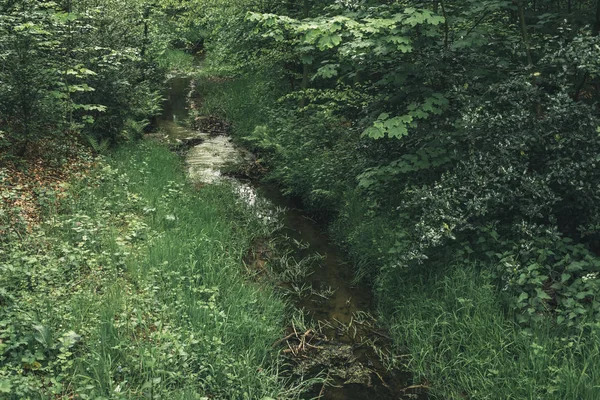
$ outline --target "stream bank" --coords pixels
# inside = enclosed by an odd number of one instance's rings
[[[175,77],[170,79],[164,111],[159,123],[160,135],[185,157],[188,177],[198,187],[224,181],[228,182],[245,202],[254,207],[262,218],[277,218],[282,228],[278,233],[285,245],[274,251],[257,251],[249,263],[262,269],[279,283],[283,291],[289,295],[298,310],[291,322],[286,336],[275,343],[291,362],[290,374],[299,377],[321,376],[327,378],[327,383],[313,389],[308,396],[332,400],[387,399],[424,399],[428,397],[417,387],[410,387],[411,375],[398,369],[400,362],[387,351],[390,341],[385,332],[381,332],[372,314],[373,302],[370,288],[354,286],[353,268],[348,264],[342,251],[332,242],[323,228],[302,211],[301,207],[292,200],[283,196],[277,188],[255,179],[248,179],[235,172],[254,162],[253,155],[235,145],[227,134],[227,124],[211,117],[192,122],[198,130],[189,129],[188,107],[195,107],[190,77]]]

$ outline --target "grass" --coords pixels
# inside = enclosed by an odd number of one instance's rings
[[[271,116],[267,111],[269,107],[275,103],[283,88],[265,76],[254,76],[220,80],[211,78],[211,70],[198,72],[196,83],[196,91],[201,97],[202,106],[200,110],[193,110],[202,114],[219,116],[233,123],[233,134],[243,137],[252,133],[255,127],[268,122]]]
[[[191,70],[194,66],[195,62],[195,57],[191,54],[182,50],[173,48],[167,48],[164,52],[157,57],[157,62],[160,67],[165,70],[170,71],[179,71],[183,72]]]
[[[52,193],[47,194],[45,223],[24,237],[9,235],[0,240],[0,397],[4,399],[101,398],[229,399],[294,398],[298,393],[277,375],[279,366],[271,345],[283,332],[286,305],[269,286],[246,283],[243,271],[243,258],[255,238],[270,233],[272,228],[259,221],[248,207],[239,202],[228,186],[207,186],[196,192],[186,184],[179,159],[158,145],[145,143],[137,147],[125,147],[97,166],[88,177],[70,185],[66,198],[58,202]]]
[[[452,399],[568,399],[595,400],[600,398],[600,325],[584,324],[573,332],[565,332],[552,325],[537,324],[533,329],[516,324],[514,316],[504,306],[502,294],[483,267],[470,265],[447,267],[442,252],[421,268],[430,272],[413,271],[409,274],[401,271],[380,270],[388,251],[394,244],[396,224],[384,215],[369,215],[370,203],[348,191],[343,196],[342,207],[328,211],[338,213],[331,226],[336,239],[345,244],[356,265],[359,277],[367,278],[376,285],[380,319],[389,327],[398,353],[405,354],[408,366],[415,375],[415,384],[426,384],[433,398]],[[223,115],[232,123],[235,135],[240,138],[250,135],[256,127],[268,122],[282,126],[289,123],[284,115],[270,115],[268,110],[276,108],[273,97],[276,92],[262,77],[251,83],[247,78],[221,83],[206,77],[208,82],[200,83],[200,91],[204,96],[202,113]],[[289,164],[278,164],[277,157],[269,156],[269,146],[257,143],[271,169],[271,176],[284,176]],[[319,157],[313,156],[298,161],[293,170],[309,170]],[[308,141],[301,146],[315,152],[314,142]],[[312,182],[317,174],[305,174],[302,178]],[[278,151],[286,152],[294,150],[285,146],[289,140]],[[301,188],[298,178],[292,184]],[[288,131],[291,137],[299,132]],[[290,185],[282,178],[279,183]]]
[[[570,336],[555,331],[554,326],[541,324],[532,329],[521,329],[501,307],[497,292],[489,274],[472,266],[460,266],[440,274],[419,275],[402,283],[402,290],[388,302],[383,314],[393,317],[390,324],[392,335],[396,343],[406,348],[409,354],[409,368],[416,374],[415,379],[427,383],[434,398],[457,399],[600,399],[600,325],[590,325],[581,329],[580,335]]]

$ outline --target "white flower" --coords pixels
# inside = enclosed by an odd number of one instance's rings
[[[590,280],[594,280],[598,278],[598,273],[596,272],[594,273],[589,273],[582,277],[582,281],[585,282]]]

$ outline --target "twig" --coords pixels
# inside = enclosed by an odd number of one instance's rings
[[[284,341],[285,341],[293,337],[294,335],[294,333],[291,333],[285,337],[278,340],[273,343],[272,348],[276,347],[276,346]]]
[[[374,330],[372,330],[372,334],[373,333],[389,340],[393,340],[392,338],[384,334]]]
[[[297,356],[297,353],[294,351],[289,342],[286,341],[286,343],[288,346],[290,350],[294,356]]]
[[[318,350],[322,350],[324,348],[320,346],[316,346],[309,343],[305,343],[305,345]]]
[[[430,388],[426,385],[413,385],[400,390],[405,391],[413,389],[428,389]]]
[[[381,381],[384,386],[389,389],[389,387],[386,382],[385,382],[383,378],[376,370],[372,370],[378,377]],[[405,390],[409,389],[407,388],[408,389],[403,389]]]
[[[301,336],[303,337],[300,337],[300,344],[298,345],[298,349],[299,351],[303,351],[305,346],[305,336]]]

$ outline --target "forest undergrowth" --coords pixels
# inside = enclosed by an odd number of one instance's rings
[[[345,249],[354,267],[356,283],[373,289],[381,321],[387,326],[399,354],[414,372],[414,386],[427,387],[433,399],[600,399],[598,356],[600,323],[600,0],[330,0],[186,0],[68,1],[0,0],[0,182],[3,186],[0,219],[0,394],[16,398],[83,397],[256,398],[295,395],[279,378],[270,345],[282,332],[285,305],[268,286],[244,285],[239,266],[253,239],[269,230],[249,215],[226,188],[209,186],[196,193],[187,186],[175,156],[150,144],[130,147],[147,133],[160,114],[165,80],[173,74],[191,73],[195,85],[189,93],[192,120],[229,128],[235,140],[257,155],[253,167],[285,194],[297,198]],[[69,143],[86,143],[95,153],[116,153],[73,180],[66,182],[60,168],[74,162]],[[21,174],[24,162],[41,152],[50,156],[52,166],[30,165],[30,176]]]
[[[515,294],[506,288],[498,287],[499,269],[495,261],[481,262],[461,247],[451,244],[429,255],[425,268],[372,271],[396,256],[392,250],[399,240],[394,231],[400,222],[384,212],[376,212],[369,202],[375,200],[347,187],[347,178],[361,169],[360,160],[353,152],[359,144],[346,137],[337,144],[332,138],[345,128],[321,114],[317,117],[287,115],[276,105],[279,89],[265,76],[228,80],[213,79],[208,71],[199,72],[196,91],[202,96],[202,106],[196,112],[200,115],[215,115],[228,118],[234,138],[258,152],[258,163],[268,171],[264,178],[279,185],[284,193],[301,198],[307,208],[329,225],[331,233],[353,258],[358,284],[371,284],[377,296],[380,320],[394,340],[396,354],[402,356],[408,369],[414,373],[414,384],[428,389],[432,398],[515,399],[600,399],[600,369],[596,359],[600,356],[600,324],[579,308],[580,317],[576,325],[557,324],[549,316],[550,309],[538,302],[545,312],[534,311],[527,318],[514,308]],[[595,285],[597,259],[581,246],[575,246],[565,239],[565,244],[551,249],[552,241],[540,244],[540,253],[552,252],[552,258],[560,262],[560,253],[576,275],[583,268],[590,268],[574,283]],[[546,280],[538,264],[533,264],[521,278],[523,286],[528,279]],[[265,125],[278,127],[278,135],[260,134]],[[504,243],[496,237],[489,246],[501,248]],[[314,189],[321,187],[342,195],[330,197],[327,192]],[[566,282],[571,276],[565,268],[562,279]],[[518,300],[528,304],[528,296],[521,294]],[[585,299],[588,295],[573,293],[574,298]],[[482,234],[480,244],[487,240]],[[530,290],[535,290],[535,280]]]
[[[58,185],[59,190],[45,190],[38,185],[39,224],[19,222],[20,208],[5,201],[21,188],[6,181],[2,188],[0,261],[0,399],[48,399],[52,398],[113,399],[121,398],[206,399],[210,398],[247,399],[294,397],[297,391],[286,386],[278,374],[278,365],[270,346],[283,334],[286,305],[270,285],[245,282],[243,258],[256,238],[271,233],[273,227],[260,221],[228,186],[208,185],[197,191],[186,182],[180,159],[163,146],[146,142],[124,147],[107,157],[95,160],[88,171]]]

